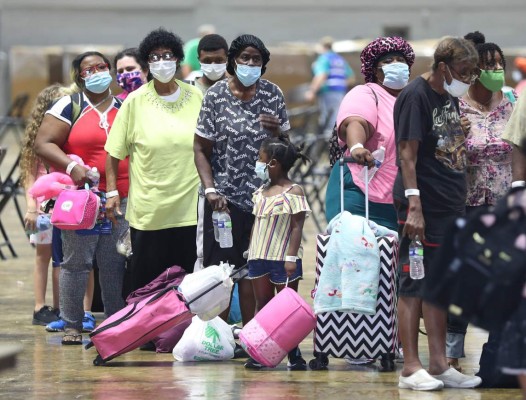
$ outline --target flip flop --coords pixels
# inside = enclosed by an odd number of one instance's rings
[[[75,331],[70,331],[68,332],[66,331],[62,338],[61,344],[64,345],[82,345],[82,334],[78,333]]]

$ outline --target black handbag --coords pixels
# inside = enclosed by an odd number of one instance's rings
[[[526,278],[526,190],[519,188],[511,191],[493,207],[478,211],[466,218],[457,219],[445,238],[431,266],[424,294],[424,299],[473,324],[490,331],[499,330],[517,308],[524,293]]]

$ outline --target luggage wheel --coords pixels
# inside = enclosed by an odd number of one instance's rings
[[[101,366],[105,365],[105,362],[100,355],[96,355],[98,356],[93,360],[93,365],[96,366]]]
[[[381,355],[381,357],[380,361],[381,367],[379,370],[381,372],[390,372],[395,371],[396,368],[394,360],[395,360],[395,354],[393,353],[386,353]]]
[[[309,366],[311,370],[325,370],[329,369],[327,367],[329,363],[329,360],[327,355],[323,353],[314,352],[314,354],[315,358],[309,361]]]

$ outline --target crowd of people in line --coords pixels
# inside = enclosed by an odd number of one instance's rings
[[[67,173],[79,188],[91,182],[88,166],[100,171],[99,190],[106,195],[105,211],[112,229],[83,233],[54,229],[47,239],[36,233],[34,324],[46,325],[48,331],[64,331],[62,345],[82,344],[82,332],[94,330],[95,320],[91,312],[94,262],[98,266],[105,316],[109,316],[123,307],[127,295],[151,282],[168,267],[179,264],[187,273],[227,260],[238,268],[248,262],[249,276],[238,283],[242,320],[245,325],[286,283],[296,291],[302,275],[302,231],[306,216],[311,212],[303,187],[291,181],[288,173],[295,163],[310,161],[289,138],[290,125],[283,93],[277,85],[262,78],[271,56],[262,40],[248,33],[238,37],[230,43],[208,29],[185,47],[179,36],[162,28],[150,32],[137,47],[118,52],[113,63],[96,50],[80,54],[72,61],[72,86],[53,85],[39,94],[28,123],[21,161],[23,181],[26,189],[51,169]],[[363,166],[374,167],[374,152],[383,146],[386,156],[368,186],[370,220],[399,232],[399,328],[404,360],[398,387],[416,390],[436,390],[444,387],[469,388],[480,386],[482,378],[463,374],[459,361],[463,356],[467,323],[421,300],[426,279],[416,280],[409,277],[408,245],[416,236],[424,241],[424,268],[428,270],[450,223],[456,218],[497,202],[512,186],[525,186],[526,170],[521,144],[526,136],[526,101],[505,85],[506,58],[498,44],[488,43],[479,31],[460,37],[448,37],[438,42],[430,70],[408,82],[416,56],[409,42],[399,37],[379,37],[361,51],[361,72],[366,82],[347,91],[356,78],[342,57],[332,51],[330,39],[323,40],[324,50],[313,66],[313,79],[305,99],[318,100],[324,126],[335,126],[341,151],[355,160],[344,171],[344,208],[353,214],[365,215]],[[517,342],[515,351],[498,358],[498,366],[517,376],[526,389],[526,360],[519,357],[526,344]],[[227,211],[232,221],[233,247],[224,248],[215,240],[212,212]],[[327,222],[340,213],[339,167],[334,165],[328,181],[326,199]],[[418,354],[418,335],[421,316],[426,326],[430,357],[428,370],[423,367]],[[26,229],[34,232],[41,205],[29,194],[27,198]],[[117,252],[116,243],[129,229],[133,253],[129,260]],[[48,264],[53,259],[53,306],[45,305]],[[290,370],[307,369],[298,347],[288,354]],[[115,97],[110,90],[112,67],[122,92]],[[500,332],[491,332],[489,342],[498,350]],[[262,365],[250,357],[244,367],[258,370]],[[188,80],[174,79],[181,66]],[[71,154],[81,158],[86,167],[71,158]]]

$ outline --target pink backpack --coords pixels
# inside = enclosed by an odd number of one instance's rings
[[[56,200],[51,218],[51,223],[59,229],[70,230],[91,229],[94,227],[98,217],[101,204],[99,196],[89,189],[74,190],[66,189],[61,191]]]
[[[316,324],[316,319],[310,306],[292,289],[287,287],[282,290],[268,303],[255,316],[240,332],[239,337],[242,346],[252,358],[267,367],[276,367],[292,349],[299,345],[304,338],[313,330]]]

